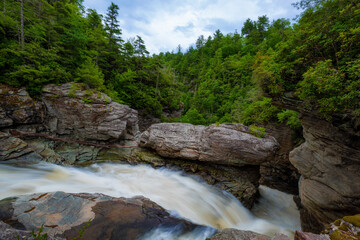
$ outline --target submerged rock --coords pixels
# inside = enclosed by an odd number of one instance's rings
[[[170,216],[168,212],[155,203],[144,197],[124,198],[116,198],[100,194],[91,194],[85,193],[73,194],[61,192],[39,194],[25,195],[5,199],[0,201],[0,220],[5,222],[19,229],[29,231],[38,229],[43,225],[45,234],[46,232],[51,236],[63,237],[67,239],[72,239],[79,236],[82,232],[82,239],[135,239],[145,234],[155,228],[175,228],[179,231],[184,232],[188,232],[199,226],[186,221]]]
[[[190,124],[180,123],[163,123],[152,125],[147,131],[143,132],[140,138],[140,146],[154,149],[160,155],[164,157],[185,159],[188,160],[195,160],[220,164],[237,166],[252,165],[258,165],[273,158],[279,146],[276,140],[272,137],[268,136],[264,138],[259,138],[250,134],[242,129],[242,125],[230,124],[212,125],[207,127],[203,126],[195,126]]]

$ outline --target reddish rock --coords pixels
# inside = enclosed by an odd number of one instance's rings
[[[57,236],[72,239],[79,236],[80,232],[83,232],[83,239],[135,239],[141,236],[156,228],[176,228],[180,232],[188,232],[199,226],[186,221],[170,216],[168,212],[155,203],[144,197],[124,198],[117,198],[108,196],[101,194],[89,194],[85,193],[77,194],[73,194],[61,192],[40,194],[24,195],[5,199],[0,201],[0,220],[8,223],[15,227],[28,231],[37,230],[43,225],[44,227],[44,232],[52,236]]]
[[[327,235],[322,235],[310,233],[303,232],[297,231],[295,233],[294,240],[330,240],[329,236]]]

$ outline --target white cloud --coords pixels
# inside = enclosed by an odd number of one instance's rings
[[[267,15],[270,19],[285,18],[293,18],[297,13],[288,0],[197,0],[156,0],[152,1],[144,0],[115,0],[114,3],[119,5],[120,9],[119,14],[120,25],[123,30],[123,35],[124,39],[140,35],[144,40],[148,49],[152,53],[157,53],[160,51],[170,51],[176,48],[180,44],[184,48],[195,42],[198,36],[202,35],[207,36],[212,35],[214,30],[219,29],[225,34],[232,32],[236,29],[240,32],[243,22],[248,18],[256,20],[258,16]],[[98,1],[92,0],[85,0],[84,4],[86,7],[95,8],[99,12],[104,14],[111,2],[107,0]]]

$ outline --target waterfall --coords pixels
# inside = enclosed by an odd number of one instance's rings
[[[145,165],[130,166],[132,165],[114,163],[94,164],[85,168],[67,167],[46,163],[41,163],[24,167],[17,167],[4,164],[0,164],[0,199],[11,196],[34,193],[60,191],[72,193],[84,192],[91,193],[101,193],[116,197],[130,197],[141,195],[150,199],[169,211],[172,215],[190,220],[194,223],[212,227],[217,229],[234,228],[245,230],[250,230],[260,233],[270,235],[279,232],[292,235],[293,231],[300,228],[298,213],[292,200],[291,196],[265,187],[259,188],[262,196],[251,212],[244,207],[236,198],[229,194],[205,183],[198,178],[188,176],[180,171],[172,171],[168,169],[154,169]],[[146,239],[151,239],[152,234],[156,235],[158,240],[163,233],[165,239],[170,238],[165,233],[157,230],[153,233],[149,233]],[[197,236],[203,237],[212,233],[197,233]],[[196,239],[195,237],[179,239]]]

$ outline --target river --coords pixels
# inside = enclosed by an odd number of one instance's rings
[[[132,166],[125,164],[116,164],[112,163],[94,164],[86,168],[67,167],[46,163],[41,163],[22,167],[0,164],[0,199],[21,194],[60,191],[75,193],[83,192],[92,193],[101,193],[116,197],[130,197],[141,195],[150,199],[166,209],[173,215],[187,219],[195,223],[219,229],[228,228],[234,228],[253,231],[271,236],[278,231],[291,236],[295,229],[300,229],[299,214],[293,201],[292,196],[263,186],[260,187],[261,198],[251,211],[247,210],[236,198],[229,194],[205,183],[196,177],[186,175],[180,171],[172,171],[164,168],[160,169],[154,169],[145,165]],[[170,239],[171,233],[157,230],[146,235],[146,239],[151,239],[157,235],[156,239]],[[213,233],[209,230],[201,233],[194,233],[194,236],[184,236],[178,239],[203,239]]]

